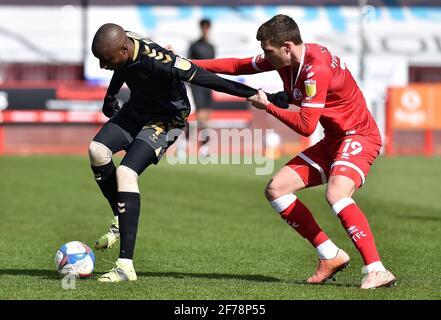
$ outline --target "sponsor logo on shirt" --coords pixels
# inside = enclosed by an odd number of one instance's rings
[[[191,68],[191,64],[188,60],[178,57],[177,56],[174,64],[174,68],[175,67],[184,71],[186,71],[190,69]]]

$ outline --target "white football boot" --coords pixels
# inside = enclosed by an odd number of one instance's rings
[[[118,259],[115,264],[115,267],[111,270],[100,277],[98,279],[99,282],[116,282],[133,281],[137,281],[137,276],[135,271],[133,265],[132,261],[126,262],[127,259]]]
[[[120,237],[119,230],[119,223],[118,216],[115,216],[111,223],[111,225],[108,232],[102,236],[97,240],[96,241],[94,247],[95,249],[102,250],[110,248],[118,241]]]

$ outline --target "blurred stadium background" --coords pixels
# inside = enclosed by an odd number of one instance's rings
[[[441,9],[439,0],[310,0],[288,1],[278,0],[202,1],[94,0],[65,1],[61,0],[0,0],[0,154],[85,153],[90,138],[106,119],[100,114],[101,103],[111,72],[100,70],[97,61],[90,52],[91,39],[99,26],[107,22],[115,22],[130,30],[148,35],[161,45],[172,44],[180,55],[186,56],[189,44],[199,36],[198,21],[202,18],[212,19],[211,42],[215,45],[217,57],[243,57],[257,54],[261,51],[255,35],[258,26],[277,13],[286,13],[298,21],[305,42],[316,42],[328,46],[332,52],[342,57],[363,89],[372,113],[380,126],[387,154],[441,154],[441,86]],[[229,96],[215,93],[212,126],[218,128],[243,127],[276,129],[279,154],[292,154],[320,138],[320,127],[310,140],[301,138],[269,115],[251,110],[245,101]],[[281,82],[275,72],[235,78],[252,86],[274,92],[281,90]],[[127,90],[122,90],[121,99],[127,99]]]
[[[0,299],[383,299],[440,299],[441,273],[439,184],[441,144],[441,0],[202,0],[198,1],[174,0],[0,0],[0,214],[2,230],[0,234]],[[185,56],[190,42],[199,37],[198,21],[202,18],[212,19],[211,40],[219,57],[256,55],[262,51],[254,35],[259,25],[277,13],[289,14],[298,21],[304,42],[319,42],[344,59],[363,90],[385,142],[383,153],[371,170],[368,183],[355,197],[366,212],[385,263],[399,278],[397,290],[359,291],[361,259],[337,220],[333,219],[320,187],[300,193],[320,223],[353,258],[354,265],[342,274],[335,285],[307,286],[300,281],[311,274],[316,262],[314,252],[272,213],[262,193],[269,176],[256,176],[251,166],[172,166],[163,161],[140,179],[143,206],[135,256],[139,281],[117,287],[100,286],[96,281],[83,281],[76,286],[82,290],[62,290],[53,265],[53,254],[62,243],[76,239],[91,244],[108,226],[107,205],[94,182],[86,155],[89,142],[106,119],[101,113],[102,101],[111,73],[100,70],[90,51],[91,40],[97,28],[107,22],[117,23],[128,29],[149,36],[161,45],[172,44],[178,53]],[[270,115],[251,109],[244,100],[216,93],[211,125],[216,128],[274,128],[276,133],[277,168],[301,149],[320,138],[320,128],[308,139],[301,138]],[[236,78],[252,86],[275,92],[283,88],[276,72]],[[107,271],[117,255],[118,248],[104,253],[97,252],[97,274]],[[127,100],[128,92],[124,88],[119,97]]]

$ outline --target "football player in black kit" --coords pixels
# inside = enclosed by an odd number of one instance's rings
[[[119,257],[114,268],[100,277],[97,281],[108,282],[135,281],[137,278],[133,265],[133,256],[140,212],[140,195],[137,181],[140,174],[151,164],[156,164],[167,149],[177,138],[178,134],[171,135],[172,130],[178,130],[185,127],[190,110],[190,106],[183,81],[242,97],[249,97],[257,93],[255,89],[220,77],[203,69],[160,46],[151,40],[135,33],[126,31],[119,25],[108,23],[100,27],[94,37],[92,44],[92,53],[99,59],[100,67],[114,72],[103,103],[102,111],[110,119],[95,136],[89,147],[89,159],[96,180],[102,192],[107,199],[114,213],[114,218],[109,231],[95,242],[95,249],[109,248],[121,239]],[[115,97],[125,82],[130,90],[130,98],[121,108]],[[127,151],[117,169],[112,160],[112,154],[122,150]],[[269,95],[274,103],[286,108],[286,103],[277,95]]]

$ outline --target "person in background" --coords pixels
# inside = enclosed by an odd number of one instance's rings
[[[209,123],[212,113],[212,90],[207,88],[192,84],[191,89],[195,106],[195,110],[197,123],[197,127],[200,131],[209,127]],[[199,23],[201,35],[199,39],[191,43],[189,48],[187,57],[190,59],[211,59],[215,58],[215,46],[210,42],[209,37],[211,26],[211,21],[208,19],[202,19]],[[203,136],[201,139],[201,145],[198,153],[202,156],[209,156],[209,136]],[[189,128],[187,125],[186,132],[187,141],[188,140]]]

